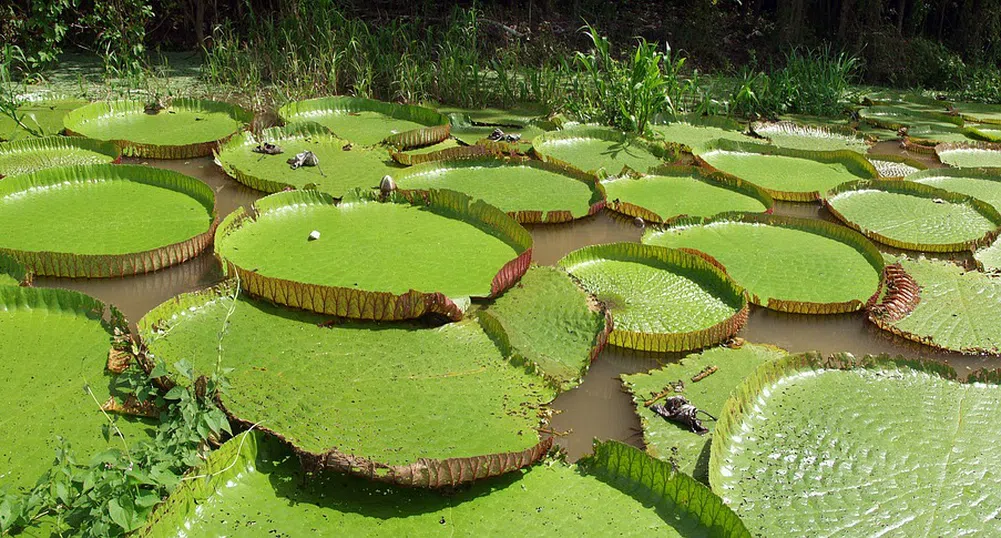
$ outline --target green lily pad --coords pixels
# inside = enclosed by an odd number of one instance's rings
[[[175,536],[179,533],[202,536],[294,536],[314,534],[317,529],[334,529],[351,536],[486,536],[507,534],[512,528],[536,536],[706,536],[733,538],[750,536],[738,518],[709,489],[634,448],[612,441],[595,445],[595,455],[572,466],[554,461],[443,496],[433,492],[375,484],[351,477],[327,475],[306,480],[293,457],[278,444],[254,432],[235,437],[209,456],[197,479],[187,480],[156,512],[139,535],[148,538]]]
[[[871,320],[882,328],[909,339],[943,349],[962,352],[998,354],[1001,347],[1001,318],[997,314],[1001,305],[1001,281],[976,271],[968,272],[951,262],[901,257],[895,260],[920,289],[919,300],[899,316],[885,317],[870,316]]]
[[[910,175],[927,169],[927,166],[919,161],[897,155],[887,154],[880,154],[868,153],[867,157],[877,171],[880,178],[895,179],[903,178]]]
[[[544,456],[552,440],[541,440],[536,428],[540,425],[539,408],[555,396],[545,380],[508,360],[474,319],[430,329],[416,326],[338,322],[325,326],[326,317],[242,298],[235,299],[231,289],[225,286],[172,299],[146,315],[139,323],[141,338],[155,356],[168,362],[187,358],[198,372],[211,372],[219,359],[222,367],[233,369],[228,375],[231,387],[221,400],[229,414],[237,420],[277,435],[295,447],[308,468],[329,468],[395,483],[424,487],[454,485],[515,470]],[[219,331],[225,321],[228,329],[221,339],[223,355],[219,358]]]
[[[933,96],[906,90],[899,90],[885,88],[870,92],[864,96],[864,100],[867,104],[894,105],[910,110],[917,111],[937,111],[944,110],[946,106],[951,103],[947,100],[942,100],[938,99]]]
[[[441,142],[432,145],[405,151],[391,151],[391,155],[394,161],[402,165],[409,166],[436,159],[427,159],[426,156],[433,155],[446,150],[455,150],[466,147],[453,138],[449,138]]]
[[[952,252],[964,250],[989,242],[1001,224],[1001,214],[989,204],[966,195],[958,194],[915,182],[881,180],[846,184],[832,190],[824,200],[825,205],[832,214],[849,226],[875,241],[902,249],[939,252]]]
[[[694,116],[683,117],[678,121],[651,126],[652,131],[664,140],[670,143],[680,144],[690,152],[702,151],[709,142],[720,139],[751,142],[757,140],[744,134],[745,125],[727,118],[711,116],[706,117]]]
[[[63,118],[67,113],[88,103],[88,101],[77,99],[67,98],[63,99],[48,99],[29,101],[18,107],[17,111],[19,119],[28,129],[24,128],[7,115],[0,115],[0,141],[16,141],[35,137],[39,135],[46,136],[57,135],[63,132]]]
[[[411,190],[447,189],[461,192],[495,206],[523,223],[549,223],[566,222],[594,214],[603,209],[605,200],[604,191],[596,177],[562,165],[535,160],[518,158],[506,158],[501,155],[485,155],[435,161],[410,167],[395,176],[398,188],[405,191]]]
[[[645,373],[621,376],[623,385],[630,392],[643,429],[644,442],[647,452],[655,457],[672,462],[680,470],[708,484],[708,459],[711,434],[716,422],[711,420],[703,420],[703,424],[711,433],[702,436],[674,422],[668,421],[648,407],[645,402],[656,403],[654,399],[680,380],[685,388],[681,393],[690,403],[718,418],[728,397],[742,381],[762,364],[786,356],[785,351],[770,345],[746,344],[736,349],[718,347],[687,356],[679,362]],[[712,373],[696,382],[691,379],[713,367],[717,368]]]
[[[461,119],[461,123],[478,123],[483,125],[517,127],[522,127],[534,121],[547,115],[548,111],[540,105],[535,103],[523,103],[510,108],[490,108],[492,107],[474,109],[445,106],[435,106],[434,108],[441,113]]]
[[[996,440],[1001,431],[1001,393],[994,379],[978,379],[988,383],[957,383],[955,371],[939,363],[923,363],[883,358],[852,359],[849,355],[826,361],[814,356],[793,356],[761,366],[728,401],[711,443],[710,480],[713,490],[721,495],[755,534],[762,536],[950,536],[958,533],[989,536],[1001,533],[1001,521],[996,518],[999,494],[997,482],[991,479],[994,461],[1001,455]]]
[[[33,275],[16,259],[12,256],[6,253],[0,252],[0,286],[19,285],[30,283]]]
[[[173,100],[156,114],[146,113],[147,104],[139,101],[117,101],[93,103],[76,109],[67,114],[64,119],[67,132],[94,139],[113,142],[120,147],[125,156],[165,159],[183,159],[210,155],[224,141],[242,129],[253,120],[253,114],[235,105],[216,101],[180,98]]]
[[[401,150],[432,145],[447,139],[450,131],[448,118],[434,110],[412,105],[401,105],[362,98],[337,96],[291,102],[281,107],[278,112],[281,119],[287,123],[309,121],[318,123],[330,129],[336,136],[361,145],[373,145],[384,143],[394,146]]]
[[[36,274],[67,277],[108,277],[141,274],[184,262],[196,256],[211,244],[214,224],[214,193],[208,186],[196,179],[170,170],[134,165],[88,165],[47,169],[33,173],[9,177],[0,182],[0,250],[14,256]]]
[[[1001,239],[996,239],[993,243],[975,252],[974,258],[981,270],[996,274],[1001,272]]]
[[[992,168],[1001,167],[1001,144],[997,144],[982,142],[971,142],[967,143],[940,144],[935,147],[935,152],[939,159],[945,164],[959,168]]]
[[[708,145],[706,150],[697,155],[697,159],[712,170],[732,175],[760,187],[777,200],[796,201],[813,201],[819,199],[824,192],[845,182],[877,178],[878,174],[872,164],[857,152],[845,150],[826,152],[779,148],[763,144],[739,143],[726,140],[720,140]]]
[[[548,132],[535,138],[533,152],[542,160],[565,163],[582,170],[594,172],[603,178],[621,174],[624,169],[644,173],[652,169],[676,158],[676,152],[663,143],[654,142],[620,132],[610,128],[589,126],[581,126],[565,130]]]
[[[848,127],[802,125],[787,121],[780,122],[757,122],[752,125],[752,131],[759,136],[769,139],[771,143],[779,147],[815,151],[828,151],[849,150],[864,154],[869,151],[869,144],[865,137],[860,135],[854,130]]]
[[[753,303],[775,310],[798,313],[821,314],[849,312],[861,309],[878,290],[884,265],[882,255],[871,243],[858,233],[827,222],[771,215],[736,214],[722,215],[708,219],[682,219],[661,230],[648,230],[643,239],[644,243],[666,247],[694,249],[705,253],[719,261],[736,282],[746,288]]]
[[[52,136],[0,144],[0,177],[33,172],[47,168],[76,165],[113,163],[120,161],[121,154],[114,144],[78,137]]]
[[[68,290],[7,286],[0,286],[0,345],[8,351],[0,369],[0,402],[4,410],[4,420],[0,422],[0,435],[5,440],[0,446],[0,461],[4,462],[0,480],[0,489],[27,490],[51,467],[61,437],[69,441],[76,454],[86,461],[90,455],[110,446],[101,435],[101,426],[107,422],[94,398],[103,403],[109,396],[111,379],[104,373],[114,328],[126,328],[117,315],[113,325],[101,321],[106,306],[89,296]],[[121,421],[125,433],[133,433],[125,421]],[[120,446],[120,439],[112,438],[111,442]],[[88,386],[94,396],[85,391]]]
[[[609,208],[625,215],[642,218],[650,222],[665,223],[683,216],[709,217],[720,213],[737,211],[756,212],[770,212],[773,204],[772,198],[763,190],[742,180],[722,174],[706,174],[700,168],[684,166],[665,166],[657,169],[650,175],[628,176],[606,180],[602,183],[605,189]]]
[[[957,102],[953,106],[959,111],[963,118],[969,121],[991,124],[1001,124],[1001,105],[981,103]]]
[[[474,297],[495,296],[515,283],[528,268],[533,240],[526,230],[498,209],[454,191],[432,191],[415,194],[410,201],[397,194],[384,203],[366,192],[346,195],[338,205],[328,194],[310,190],[273,194],[254,203],[254,217],[242,208],[229,215],[220,226],[215,241],[216,252],[251,294],[286,305],[343,317],[386,320],[415,318],[433,312],[459,320],[463,313],[454,301]],[[309,240],[312,232],[319,232],[319,239]]]
[[[463,143],[471,145],[488,138],[498,127],[491,125],[454,125],[451,130],[451,135]],[[548,131],[534,124],[528,124],[523,127],[505,127],[501,128],[504,134],[509,135],[516,135],[520,137],[517,143],[530,145],[536,137]]]
[[[216,162],[234,179],[257,190],[272,193],[292,188],[314,188],[339,198],[356,189],[370,189],[378,186],[383,175],[393,174],[402,167],[393,161],[385,149],[356,146],[331,134],[325,127],[315,123],[300,123],[264,130],[259,136],[248,132],[235,137],[222,146],[216,157]],[[286,161],[302,151],[311,151],[317,156],[319,164],[313,167],[303,166],[293,170]],[[276,155],[266,155],[253,151],[258,145],[265,142],[278,145],[284,152]]]
[[[924,108],[916,109],[898,105],[878,105],[859,109],[859,116],[869,124],[888,129],[895,130],[905,127],[909,129],[929,133],[941,132],[945,133],[956,132],[956,128],[964,126],[963,118],[959,116],[951,116],[944,113],[944,105],[937,110]]]
[[[559,262],[559,266],[575,277],[583,287],[610,309],[614,326],[608,341],[617,346],[648,351],[686,351],[708,346],[727,340],[739,331],[747,320],[748,306],[742,289],[731,280],[722,269],[698,256],[682,251],[632,243],[615,243],[585,247],[570,253]]]
[[[1001,172],[991,169],[975,170],[942,168],[929,170],[912,175],[906,179],[914,182],[973,197],[988,203],[1001,212]]]
[[[503,334],[504,345],[517,360],[532,365],[535,370],[550,380],[562,391],[577,385],[607,341],[611,326],[610,318],[578,287],[564,271],[546,266],[532,266],[517,285],[509,290],[479,315],[481,324],[493,330],[487,331],[496,337]]]

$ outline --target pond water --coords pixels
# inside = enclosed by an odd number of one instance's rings
[[[550,427],[559,434],[558,441],[573,461],[590,452],[593,438],[618,439],[642,447],[642,433],[628,394],[622,390],[619,375],[645,371],[679,359],[685,354],[653,354],[608,347],[596,360],[580,386],[559,396],[553,405],[557,411]],[[991,357],[942,352],[890,334],[867,322],[863,313],[823,316],[784,314],[753,306],[749,321],[739,335],[749,342],[774,344],[791,352],[818,351],[824,354],[845,351],[858,355],[881,353],[945,361],[962,375],[977,368],[1001,366],[1001,360]],[[133,323],[158,304],[178,294],[208,287],[222,280],[223,273],[213,254],[209,251],[186,263],[147,275],[115,279],[65,279],[42,277],[35,280],[37,286],[75,289],[117,306]],[[643,231],[627,219],[605,212],[569,224],[528,226],[535,242],[533,258],[537,264],[552,265],[568,252],[587,245],[623,241],[638,241]],[[218,215],[225,215],[241,206],[246,206],[263,195],[230,179],[208,158],[180,161],[126,160],[130,162],[175,170],[201,179],[215,190]],[[818,204],[778,203],[774,212],[779,214],[837,222]],[[905,154],[895,142],[881,142],[872,149],[874,153],[903,155],[920,161],[931,168],[941,166],[931,155]],[[959,255],[952,258],[965,262],[969,255]],[[880,247],[886,253],[894,250]]]

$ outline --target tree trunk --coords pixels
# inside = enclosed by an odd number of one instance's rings
[[[898,35],[903,35],[903,27],[906,5],[906,0],[898,0],[897,5],[897,27]]]

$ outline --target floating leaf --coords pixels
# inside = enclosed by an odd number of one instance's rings
[[[834,151],[814,151],[773,147],[765,144],[741,143],[724,140],[719,140],[710,144],[696,156],[698,162],[713,171],[718,171],[732,175],[760,187],[777,200],[798,201],[813,201],[819,199],[822,193],[840,184],[861,179],[874,179],[879,176],[872,164],[857,152],[848,150]]]
[[[125,156],[165,159],[183,159],[210,155],[223,142],[242,129],[254,119],[252,113],[232,104],[216,101],[179,98],[171,101],[155,114],[147,113],[148,103],[137,101],[114,101],[93,103],[73,110],[63,119],[67,132],[94,139],[113,142],[120,147]]]
[[[649,230],[643,237],[644,243],[674,248],[692,249],[703,252],[719,261],[735,281],[746,288],[753,303],[779,311],[816,314],[851,312],[861,309],[878,290],[884,264],[882,255],[871,243],[858,233],[827,222],[771,215],[734,214],[705,219],[682,219],[661,230]]]
[[[28,139],[40,136],[49,136],[61,134],[63,130],[63,118],[67,113],[88,103],[84,100],[72,98],[47,98],[30,100],[17,108],[17,116],[27,128],[18,124],[14,119],[5,114],[0,114],[0,141],[14,141]]]
[[[779,147],[804,150],[819,151],[828,151],[849,150],[864,154],[868,152],[870,145],[866,138],[849,127],[803,125],[788,121],[778,122],[757,122],[751,125],[752,132],[763,138],[767,138],[773,144]]]
[[[196,179],[170,170],[134,165],[89,165],[55,168],[7,178],[0,182],[0,250],[15,257],[36,274],[67,277],[113,277],[145,273],[181,263],[196,256],[211,244],[214,227],[214,193],[208,186]]]
[[[917,173],[906,179],[918,183],[973,197],[988,203],[996,209],[1001,212],[1001,170],[989,169],[974,170],[941,168]]]
[[[683,116],[680,120],[664,124],[650,125],[653,132],[667,142],[679,144],[689,152],[700,152],[712,141],[720,139],[727,139],[738,141],[752,142],[757,139],[744,134],[745,126],[729,118],[716,116],[702,116],[691,115]]]
[[[539,136],[534,140],[533,152],[542,160],[567,164],[578,169],[593,172],[603,178],[622,174],[623,169],[642,173],[677,158],[677,148],[661,142],[653,142],[606,127],[581,126],[565,130],[546,133]]]
[[[946,143],[938,144],[935,148],[935,153],[944,164],[960,168],[986,168],[1001,167],[1001,144],[986,142],[969,142],[967,143]]]
[[[746,321],[748,313],[747,301],[741,288],[728,277],[723,269],[700,257],[683,251],[632,243],[614,243],[586,247],[570,253],[560,261],[559,265],[580,281],[583,287],[608,306],[613,318],[613,330],[608,341],[617,346],[648,351],[687,351],[723,342],[738,332]]]
[[[831,213],[850,227],[861,232],[871,239],[897,248],[922,251],[947,252],[966,250],[978,245],[987,244],[994,238],[1001,223],[1001,214],[989,204],[968,196],[909,181],[892,181],[881,180],[844,184],[831,191],[823,202]]]
[[[650,175],[628,176],[606,180],[602,183],[605,188],[609,208],[620,213],[657,223],[665,223],[682,216],[709,217],[720,213],[737,211],[756,212],[770,212],[773,204],[771,197],[762,189],[740,179],[720,173],[705,173],[701,168],[669,165],[657,168]]]
[[[448,117],[429,109],[412,105],[401,105],[356,97],[334,96],[291,102],[281,107],[278,112],[281,119],[287,123],[307,121],[316,122],[328,128],[337,136],[357,144],[368,146],[383,143],[390,145],[402,150],[432,145],[447,139],[450,132]]]
[[[120,152],[114,144],[78,137],[50,136],[52,137],[35,138],[0,144],[0,178],[10,175],[28,173],[44,169],[62,166],[111,163],[120,161]]]

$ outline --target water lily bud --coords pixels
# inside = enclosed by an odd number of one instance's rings
[[[316,230],[314,230],[309,234],[308,238],[308,241],[314,241],[319,239],[320,237],[320,232]]]
[[[379,188],[383,195],[387,195],[397,189],[395,182],[391,176],[385,175],[380,182]]]

